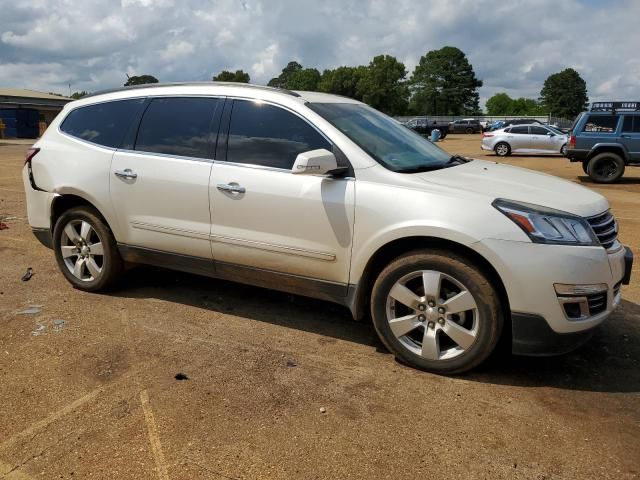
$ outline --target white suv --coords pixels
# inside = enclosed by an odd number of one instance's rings
[[[573,183],[511,166],[450,155],[397,122],[362,103],[342,97],[310,92],[295,92],[248,85],[211,83],[136,87],[94,95],[68,104],[28,154],[23,172],[30,224],[39,240],[53,249],[62,274],[77,288],[94,292],[114,285],[127,263],[144,263],[231,280],[328,300],[347,306],[356,319],[370,314],[381,340],[403,363],[439,373],[459,373],[480,364],[493,350],[504,330],[515,354],[547,354],[567,351],[586,339],[594,327],[606,319],[620,302],[620,285],[630,280],[632,254],[617,241],[617,227],[605,198]]]

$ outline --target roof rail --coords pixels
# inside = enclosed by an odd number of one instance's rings
[[[110,93],[147,88],[155,88],[175,86],[231,86],[262,90],[274,91],[296,97],[301,97],[298,93],[290,90],[279,88],[245,83],[233,82],[207,81],[203,81],[199,82],[180,82],[158,83],[135,85],[98,91],[82,97],[82,99]]]
[[[593,102],[591,106],[590,111],[595,112],[606,112],[627,111],[640,111],[640,102],[636,101],[634,102]]]

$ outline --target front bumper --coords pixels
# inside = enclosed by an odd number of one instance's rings
[[[588,247],[547,245],[490,239],[486,239],[475,245],[480,253],[491,262],[498,272],[506,289],[512,314],[513,349],[514,353],[537,355],[560,353],[567,351],[584,342],[594,328],[607,319],[621,302],[620,285],[629,283],[634,255],[629,248],[622,248],[614,252],[608,252],[601,247]],[[605,284],[606,306],[589,316],[577,319],[569,318],[561,298],[554,288],[554,284],[578,285]]]

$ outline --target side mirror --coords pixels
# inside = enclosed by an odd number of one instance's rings
[[[297,157],[292,168],[292,173],[298,174],[325,175],[338,170],[338,167],[335,155],[331,152],[325,149],[319,149],[300,153]]]
[[[552,132],[548,132],[547,135],[551,137],[554,137],[555,135],[556,134]]]

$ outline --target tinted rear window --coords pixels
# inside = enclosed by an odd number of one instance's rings
[[[640,133],[640,116],[624,116],[623,130],[622,131],[626,133]]]
[[[134,150],[197,158],[212,158],[211,152],[213,136],[212,125],[215,111],[219,104],[220,100],[215,98],[179,97],[175,98],[156,98],[151,101],[143,116],[139,129]]]
[[[525,126],[517,126],[511,128],[510,133],[515,134],[527,134],[529,133],[528,130],[529,127]]]
[[[615,132],[618,122],[619,116],[615,115],[589,115],[584,125],[583,130],[585,132],[597,132],[610,133]]]
[[[96,144],[113,148],[118,148],[133,119],[144,102],[144,99],[130,99],[125,100],[101,103],[77,108],[70,112],[60,127],[61,131],[73,136]]]

